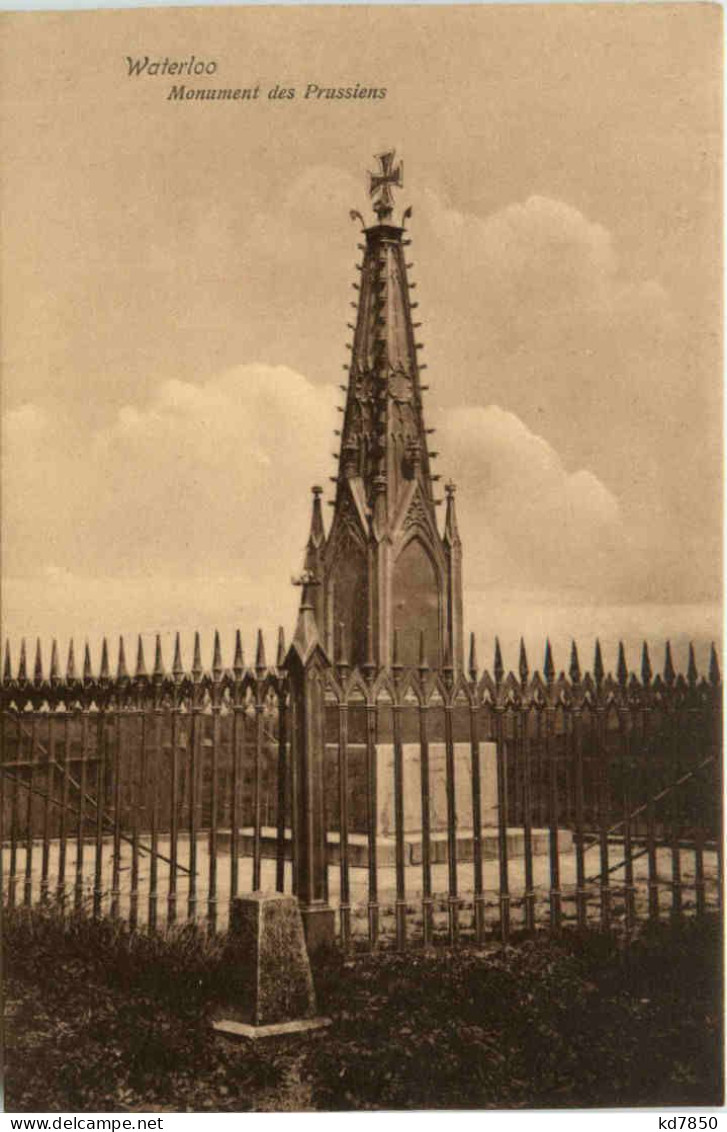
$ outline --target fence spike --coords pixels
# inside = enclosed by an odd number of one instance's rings
[[[235,644],[235,651],[233,663],[233,670],[238,680],[244,670],[244,660],[240,630],[239,627],[236,631]]]
[[[675,672],[672,659],[670,641],[667,640],[665,648],[664,676],[664,680],[668,687],[674,683],[675,677]]]
[[[174,655],[172,667],[172,673],[174,677],[181,677],[184,671],[181,653],[181,644],[179,631],[177,631],[175,637],[175,642]]]
[[[161,636],[158,632],[156,635],[154,668],[152,675],[157,678],[164,676],[164,672],[161,640]]]
[[[519,674],[523,687],[527,684],[529,672],[528,662],[524,640],[521,636],[520,644],[519,661]]]
[[[577,646],[575,640],[572,640],[571,654],[569,672],[573,684],[579,684],[581,680],[581,674]]]
[[[419,664],[418,666],[421,673],[428,671],[429,667],[426,653],[425,634],[423,628],[420,632],[419,657]]]
[[[9,640],[6,639],[3,673],[3,682],[8,683],[12,680],[12,673]]]
[[[66,670],[66,682],[74,682],[76,678],[75,665],[75,651],[72,637],[69,641]]]
[[[194,680],[198,681],[201,677],[203,671],[201,659],[201,654],[200,635],[198,631],[195,631],[192,675]]]
[[[720,668],[717,654],[714,643],[712,641],[710,651],[709,680],[711,685],[715,687],[719,685],[721,679]]]
[[[36,643],[36,649],[34,667],[34,682],[40,685],[43,681],[43,672],[41,648],[41,643],[40,638],[37,638]]]
[[[27,682],[27,669],[26,646],[25,638],[21,638],[21,644],[19,662],[18,673],[17,677],[19,681]]]
[[[267,666],[266,661],[264,642],[262,630],[258,629],[256,656],[256,672],[261,675],[265,670]]]
[[[624,646],[622,641],[619,641],[617,672],[617,679],[622,688],[625,687],[628,679],[628,671],[626,663]]]
[[[91,660],[90,649],[88,641],[86,640],[84,648],[83,675],[84,682],[92,681],[93,677]]]
[[[276,661],[276,667],[281,670],[284,666],[286,653],[285,644],[285,636],[283,627],[279,625],[278,634],[278,641]]]
[[[650,685],[652,678],[652,669],[650,659],[648,643],[644,640],[642,648],[641,675],[643,684],[646,688]]]
[[[102,645],[102,652],[100,670],[100,679],[108,680],[110,678],[110,674],[107,639],[103,636]]]
[[[688,682],[692,688],[696,685],[698,678],[698,673],[696,663],[693,643],[690,641],[689,648],[689,656],[687,676]]]
[[[472,681],[476,683],[478,674],[478,664],[475,633],[471,631],[470,638],[469,667],[469,673]]]
[[[137,656],[135,674],[135,678],[144,677],[147,675],[141,634],[138,635]]]
[[[495,649],[493,669],[495,680],[497,685],[501,684],[504,673],[504,668],[499,639],[496,635],[495,642]]]
[[[119,637],[119,644],[117,668],[117,679],[128,679],[128,673],[125,654],[125,649],[123,637],[121,634]]]
[[[50,678],[53,683],[58,683],[60,680],[60,673],[57,642],[55,638],[53,638],[52,643],[50,667]]]
[[[604,671],[601,648],[599,639],[597,637],[595,645],[594,663],[593,670],[594,677],[597,687],[599,687],[603,681]]]
[[[215,629],[214,637],[213,654],[212,669],[213,677],[217,679],[221,676],[222,671],[222,667],[221,647],[219,631]]]
[[[545,677],[548,684],[553,682],[555,674],[555,670],[551,646],[549,638],[546,638],[546,646],[543,671]]]

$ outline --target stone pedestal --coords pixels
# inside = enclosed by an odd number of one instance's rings
[[[252,1038],[318,1028],[329,1023],[315,1016],[316,1003],[312,976],[298,902],[295,897],[279,893],[253,892],[235,900],[231,909],[230,928],[242,973],[242,1001],[230,1013],[237,1016],[215,1022],[214,1027],[218,1032],[232,1036]]]
[[[394,774],[394,744],[379,744],[377,748],[377,834],[386,837],[395,835]],[[402,743],[404,790],[404,834],[421,833],[421,751],[419,743]],[[429,742],[429,766],[430,829],[432,834],[447,831],[446,745],[442,742]],[[464,831],[473,829],[471,747],[470,743],[454,743],[454,767],[455,807],[458,831]],[[480,796],[482,826],[497,826],[497,793],[496,744],[488,742],[480,742]]]

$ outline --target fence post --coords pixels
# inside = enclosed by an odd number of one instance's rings
[[[310,593],[310,586],[305,584],[295,634],[285,660],[285,668],[289,676],[291,699],[291,756],[295,766],[293,807],[295,812],[294,830],[297,873],[297,893],[309,952],[333,942],[335,933],[334,911],[328,904],[327,848],[325,804],[324,674],[330,664],[320,643]]]

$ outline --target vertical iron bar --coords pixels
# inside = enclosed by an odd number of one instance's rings
[[[101,916],[103,899],[103,850],[105,795],[106,751],[105,705],[102,701],[98,706],[98,712],[96,732],[96,762],[97,770],[96,793],[96,835],[93,903],[93,914],[95,919]]]
[[[682,884],[680,846],[679,788],[675,785],[671,792],[670,803],[670,831],[672,876],[672,916],[679,918],[682,912]],[[676,697],[676,691],[672,690],[674,699],[671,721],[672,725],[669,729],[670,773],[671,781],[676,783],[681,776],[680,761],[680,749],[682,722]]]
[[[209,875],[207,912],[208,930],[212,935],[216,931],[217,921],[217,839],[218,807],[218,771],[220,724],[219,688],[215,688],[212,706],[212,735],[210,784],[211,788],[209,842]],[[253,889],[259,888],[259,877],[257,887],[253,879]]]
[[[504,741],[503,726],[503,709],[498,704],[494,707],[495,715],[497,775],[498,809],[498,839],[500,928],[501,942],[507,945],[510,932],[510,901],[508,867],[508,846],[507,842],[508,822],[507,778],[507,759]]]
[[[34,709],[31,716],[31,729],[28,771],[28,784],[26,804],[26,851],[24,889],[24,906],[30,906],[32,901],[32,870],[34,839],[33,834],[33,797],[34,763],[37,733],[37,715]]]
[[[483,944],[485,933],[485,906],[483,886],[482,837],[481,789],[481,779],[479,733],[479,705],[477,701],[477,688],[474,679],[472,685],[472,697],[470,703],[471,780],[472,784],[473,848],[474,884],[474,919],[475,939],[477,944]]]
[[[607,778],[609,767],[607,761],[607,746],[605,740],[605,715],[603,707],[599,705],[596,710],[597,742],[599,786],[598,797],[599,823],[601,924],[602,930],[609,930],[611,921],[611,902],[608,833],[609,818],[607,800],[608,793]]]
[[[285,839],[286,827],[287,769],[287,714],[286,691],[284,684],[278,692],[278,761],[277,784],[277,839],[276,862],[276,892],[285,892],[285,867],[286,845]]]
[[[399,699],[399,690],[397,687],[393,707],[394,781],[396,896],[395,908],[396,928],[396,945],[398,950],[404,950],[406,945],[405,849],[404,832],[404,778],[403,755],[401,736],[401,716],[402,706]]]
[[[524,702],[520,711],[521,736],[522,740],[523,792],[523,832],[525,877],[524,914],[524,925],[526,932],[531,933],[535,930],[535,899],[532,834],[532,754],[531,738],[529,733],[530,709]],[[539,725],[539,712],[536,716]]]
[[[635,922],[635,895],[633,865],[631,799],[632,747],[631,724],[631,714],[627,705],[620,713],[621,723],[622,782],[624,851],[625,913],[625,926],[627,935],[631,935]]]
[[[121,838],[121,819],[122,785],[121,777],[122,763],[121,753],[122,743],[122,715],[121,690],[117,685],[117,700],[113,718],[114,726],[113,783],[114,798],[113,827],[112,888],[110,915],[114,919],[118,918],[120,911]]]
[[[261,782],[263,735],[264,688],[260,676],[257,677],[255,691],[255,751],[253,771],[253,867],[252,886],[254,891],[258,891],[261,886]]]
[[[76,868],[74,898],[74,905],[77,910],[81,908],[83,901],[84,834],[85,809],[87,785],[88,740],[89,722],[89,704],[88,693],[84,693],[81,717],[81,767],[78,814],[76,846]]]
[[[139,694],[137,706],[139,740],[138,745],[138,754],[133,761],[136,765],[136,773],[132,775],[132,789],[135,785],[136,798],[132,802],[132,844],[130,910],[130,925],[134,930],[138,923],[139,891],[139,818],[142,805],[146,813],[146,716],[145,707]]]
[[[576,907],[578,928],[584,931],[587,925],[587,892],[585,879],[584,832],[584,788],[583,743],[581,707],[574,707],[572,716],[573,722],[574,759],[575,815],[576,884]]]
[[[17,853],[19,833],[19,790],[20,764],[22,752],[23,735],[20,708],[18,704],[16,719],[17,732],[16,747],[16,768],[11,787],[11,797],[10,834],[11,838],[10,853],[10,863],[8,883],[8,905],[11,909],[16,905],[17,871]]]
[[[154,710],[155,732],[154,741],[150,754],[150,781],[149,785],[151,796],[151,837],[150,878],[148,900],[148,921],[150,930],[154,931],[157,926],[158,896],[158,857],[160,772],[163,754],[163,708],[161,704],[161,690],[157,684],[154,691]]]
[[[650,707],[647,701],[641,711],[642,754],[646,764],[646,777],[647,799],[646,816],[647,830],[646,834],[648,867],[648,898],[649,918],[654,921],[659,919],[659,886],[657,866],[654,795],[656,788],[656,780],[650,730]],[[646,698],[650,694],[647,687],[645,691]]]
[[[180,692],[179,683],[175,680],[171,713],[171,770],[170,793],[170,857],[167,902],[167,924],[173,924],[177,921],[178,841],[179,745],[179,734]]]
[[[379,930],[379,912],[377,878],[377,771],[376,718],[377,708],[375,702],[367,701],[366,709],[367,725],[367,800],[368,864],[368,906],[369,942],[372,950],[378,946]],[[369,688],[369,695],[373,694]]]
[[[445,733],[446,779],[448,863],[448,919],[449,939],[450,945],[457,945],[459,938],[459,908],[457,862],[457,825],[455,771],[453,733],[453,704],[451,700],[451,689],[447,689],[449,693],[445,705]]]
[[[187,919],[195,921],[197,913],[197,812],[198,798],[199,756],[201,749],[201,735],[202,725],[201,706],[199,700],[200,690],[196,682],[192,694],[193,698],[190,721],[189,756],[189,871]]]
[[[292,893],[297,896],[300,891],[298,840],[298,817],[296,800],[299,796],[298,767],[298,754],[296,747],[299,740],[300,729],[298,715],[301,709],[298,695],[292,695],[290,701],[290,773],[289,778],[290,786],[289,797],[291,828],[291,859]]]
[[[61,764],[61,806],[59,824],[59,848],[57,890],[57,899],[61,907],[65,907],[66,891],[67,836],[67,824],[70,763],[69,753],[70,749],[71,715],[70,704],[66,702],[63,717],[63,758]]]
[[[430,787],[428,729],[428,703],[422,698],[419,703],[421,771],[422,848],[422,901],[423,923],[423,946],[428,949],[433,943],[433,919],[431,861]]]
[[[345,699],[338,706],[339,728],[339,747],[338,751],[340,832],[340,916],[341,940],[344,951],[349,949],[351,941],[351,914],[349,876],[349,844],[348,767],[348,704]]]
[[[54,759],[55,737],[53,705],[49,703],[48,708],[48,729],[45,768],[45,792],[43,812],[43,834],[40,897],[41,903],[47,903],[49,896],[50,835],[51,807],[51,799],[55,786]]]
[[[545,724],[546,730],[546,757],[548,769],[549,819],[550,912],[551,930],[556,934],[560,932],[562,916],[562,898],[560,886],[559,835],[558,823],[559,819],[558,770],[557,745],[555,731],[555,710],[550,705],[546,710]]]
[[[241,687],[236,679],[234,690],[232,729],[232,789],[231,814],[230,906],[237,897],[239,889],[239,829],[240,825],[239,802],[240,784],[239,780],[240,760],[240,732],[244,729],[243,708],[241,702]]]

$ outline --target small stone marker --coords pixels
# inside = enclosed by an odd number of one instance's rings
[[[213,1024],[216,1031],[231,1037],[255,1039],[319,1029],[330,1024],[330,1019],[315,1016],[316,1007],[315,992],[297,897],[279,893],[255,892],[236,899],[231,907],[230,928],[241,965],[246,1002],[241,1004],[240,1017],[217,1021]]]

